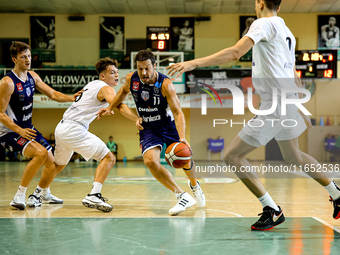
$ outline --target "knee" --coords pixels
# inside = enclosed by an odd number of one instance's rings
[[[40,147],[36,148],[33,158],[37,158],[41,160],[43,162],[45,162],[48,156],[48,151],[43,147]]]
[[[240,156],[227,151],[226,151],[223,156],[223,159],[226,164],[234,165],[240,162],[241,158]]]
[[[147,159],[145,160],[144,161],[144,162],[146,166],[151,172],[155,172],[155,169],[156,171],[158,167],[158,163],[152,160]]]
[[[283,157],[284,161],[288,163],[289,164],[297,165],[301,164],[302,159],[301,154],[302,153],[297,153],[293,154],[289,154],[283,155]]]
[[[114,153],[110,152],[106,155],[107,162],[108,161],[111,166],[112,167],[116,162],[116,157],[112,154]]]

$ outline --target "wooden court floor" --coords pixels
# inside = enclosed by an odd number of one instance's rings
[[[192,207],[178,216],[170,217],[167,212],[176,202],[174,195],[155,180],[141,162],[118,162],[113,168],[103,188],[102,193],[114,207],[113,212],[105,213],[84,207],[80,202],[91,189],[94,174],[97,163],[91,162],[70,163],[57,177],[51,186],[52,194],[64,199],[64,205],[49,205],[43,204],[41,208],[27,208],[23,211],[13,210],[9,205],[18,187],[26,162],[0,162],[0,254],[154,254],[244,254],[248,253],[259,254],[340,254],[340,222],[332,218],[332,206],[328,199],[328,194],[316,181],[306,178],[262,178],[263,182],[273,198],[283,208],[287,221],[269,232],[255,232],[250,230],[250,225],[256,221],[261,210],[261,205],[242,183],[235,178],[202,178],[200,182],[206,196],[207,204],[205,208]],[[183,190],[189,191],[183,170],[169,169]],[[28,188],[27,196],[32,193],[39,180],[40,172]]]

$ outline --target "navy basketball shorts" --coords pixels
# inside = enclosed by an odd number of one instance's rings
[[[24,152],[27,146],[31,141],[24,138],[17,133],[13,132],[10,132],[5,135],[0,137],[0,142],[2,146],[11,151],[20,153],[20,154],[24,155]],[[34,140],[39,143],[49,151],[53,148],[51,146],[47,141],[38,130],[33,127],[32,127],[36,132],[36,137]]]
[[[160,146],[160,147],[162,151],[163,144],[165,143],[167,147],[171,144],[175,142],[179,142],[179,136],[177,131],[175,127],[175,125],[171,126],[173,127],[167,129],[158,131],[159,130],[151,129],[147,129],[141,130],[139,134],[140,136],[140,145],[142,153],[143,156],[146,151],[147,151],[153,148]]]

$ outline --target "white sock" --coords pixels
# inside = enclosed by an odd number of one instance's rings
[[[50,187],[46,187],[48,188],[42,189],[41,194],[44,194],[45,195],[49,193],[50,191]]]
[[[324,187],[332,198],[334,200],[338,200],[336,199],[340,198],[340,191],[338,187],[337,186],[333,180],[329,185],[325,186]]]
[[[103,184],[102,184],[99,182],[94,182],[93,185],[90,195],[91,194],[101,193],[101,191]]]
[[[33,193],[34,196],[39,197],[40,197],[41,193],[42,189],[43,190],[38,184],[34,192]]]
[[[263,208],[266,206],[268,206],[272,208],[276,211],[280,211],[280,210],[273,200],[271,196],[270,196],[268,192],[264,194],[266,195],[261,196],[263,197],[258,198],[261,203]]]
[[[28,188],[20,185],[19,186],[17,193],[18,194],[25,194],[27,189]]]

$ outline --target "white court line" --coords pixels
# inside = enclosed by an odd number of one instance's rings
[[[314,219],[327,226],[331,228],[335,231],[339,233],[340,233],[340,229],[332,225],[321,219],[317,217],[311,217]]]
[[[208,211],[209,210],[209,211],[213,211],[225,213],[234,215],[238,217],[245,217],[239,214],[226,211],[212,209],[204,209]],[[212,217],[210,218],[214,218],[216,217]]]

